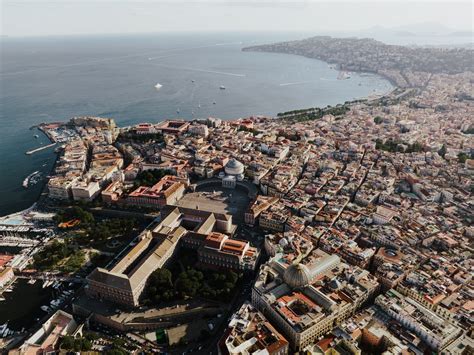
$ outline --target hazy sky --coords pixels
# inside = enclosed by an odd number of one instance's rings
[[[37,0],[0,0],[2,17],[1,34],[11,36],[128,33],[175,31],[253,31],[257,30],[278,31],[348,31],[366,29],[374,26],[395,27],[406,25],[425,23],[437,23],[455,30],[472,30],[473,14],[473,6],[471,1],[458,2],[454,1],[435,2],[431,1],[397,1],[393,0],[361,1],[277,0],[252,0],[241,1],[233,0],[183,1],[121,0],[55,0],[51,1]]]

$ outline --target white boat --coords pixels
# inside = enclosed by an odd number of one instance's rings
[[[35,284],[36,283],[36,279],[30,278],[28,282],[28,284]]]
[[[221,85],[219,88],[222,90],[225,90],[226,89],[225,86]]]
[[[156,90],[158,90],[162,88],[162,85],[158,83],[154,86]]]
[[[7,337],[10,332],[10,330],[8,328],[8,322],[0,326],[0,337],[4,338]]]
[[[50,310],[48,306],[44,305],[39,308],[45,312],[49,312],[49,310]]]
[[[35,134],[34,137],[35,138],[39,138],[39,135]]]
[[[46,280],[43,284],[43,286],[41,287],[45,288],[50,287],[53,282],[54,281]]]
[[[22,184],[24,188],[28,188],[31,179],[34,178],[33,180],[37,179],[36,178],[37,174],[39,177],[40,172],[39,171],[35,171],[29,175],[24,179]]]
[[[339,80],[343,80],[350,79],[351,77],[350,73],[345,71],[340,71],[337,78]]]

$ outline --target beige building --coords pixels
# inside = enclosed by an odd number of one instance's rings
[[[368,271],[342,263],[337,255],[330,255],[321,250],[317,249],[300,256],[295,260],[291,260],[289,255],[278,253],[266,264],[262,267],[252,292],[252,304],[264,314],[272,323],[288,340],[292,349],[297,352],[302,349],[333,329],[337,325],[349,317],[366,302],[374,296],[380,286],[376,280]]]
[[[74,335],[78,330],[78,326],[72,315],[61,310],[58,310],[47,320],[41,325],[41,328],[28,338],[18,349],[11,351],[11,354],[31,355],[44,354],[56,354],[55,348],[61,337],[67,335]]]
[[[93,200],[100,194],[101,190],[99,183],[94,181],[87,182],[85,181],[77,181],[73,183],[71,188],[73,199],[76,201],[88,201],[88,202]]]
[[[251,246],[248,242],[229,238],[236,228],[230,215],[214,213],[205,211],[173,206],[165,206],[161,211],[161,222],[151,229],[147,229],[141,234],[139,242],[135,245],[114,265],[110,269],[96,268],[87,278],[86,293],[91,297],[107,300],[130,307],[138,306],[140,296],[151,273],[159,268],[164,267],[181,245],[198,251],[199,262],[209,267],[239,270],[254,270],[259,256],[258,250]]]
[[[266,319],[260,311],[256,310],[251,304],[246,303],[233,315],[229,323],[228,328],[224,333],[218,344],[218,355],[250,355],[255,354],[280,355],[284,355],[288,354],[289,344],[285,337],[278,332]]]

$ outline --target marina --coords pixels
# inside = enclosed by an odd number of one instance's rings
[[[19,331],[23,328],[28,327],[38,319],[44,316],[44,312],[39,308],[45,304],[49,304],[53,298],[55,289],[51,287],[42,287],[43,282],[37,282],[33,284],[29,283],[27,279],[18,278],[12,286],[12,292],[4,292],[2,296],[4,300],[0,302],[0,325],[8,324],[7,327],[12,331]]]

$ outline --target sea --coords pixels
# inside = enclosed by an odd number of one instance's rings
[[[306,38],[309,34],[303,33],[182,33],[92,36],[1,38],[0,99],[0,216],[19,211],[31,206],[38,198],[56,159],[53,147],[27,156],[26,151],[49,143],[48,138],[32,126],[43,122],[66,121],[75,116],[88,115],[114,118],[119,126],[178,118],[187,119],[214,117],[232,119],[254,115],[275,115],[279,112],[295,109],[330,105],[389,91],[393,88],[388,81],[378,76],[353,73],[348,80],[337,80],[338,72],[322,61],[286,54],[242,52],[242,47],[279,41]],[[28,188],[22,186],[23,179],[34,171],[41,171],[43,178],[39,183]],[[157,83],[162,85],[161,90],[154,89]]]

